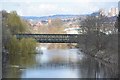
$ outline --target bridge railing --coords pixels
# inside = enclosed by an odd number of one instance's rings
[[[66,42],[70,43],[69,42],[73,43],[73,42],[77,43],[79,39],[78,39],[80,35],[78,34],[16,34],[16,36],[18,39],[25,38],[34,38],[35,39],[39,42],[52,42],[59,43],[63,42],[68,43]]]

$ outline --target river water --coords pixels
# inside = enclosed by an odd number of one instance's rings
[[[77,48],[71,49],[49,49],[43,48],[38,51],[38,54],[27,55],[26,57],[20,57],[19,55],[17,56],[14,55],[14,58],[11,58],[11,60],[7,69],[6,76],[4,77],[11,78],[112,78],[116,77],[116,71],[112,68],[108,66],[107,66],[100,62],[90,57],[89,57],[83,53],[78,49]]]

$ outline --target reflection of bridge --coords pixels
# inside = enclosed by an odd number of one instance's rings
[[[80,64],[74,63],[44,63],[37,66],[40,68],[67,68],[65,67],[69,68],[67,67],[72,68],[78,68],[76,67],[80,66]]]
[[[38,42],[45,43],[77,43],[78,42],[80,37],[82,36],[78,34],[18,34],[15,36],[19,39],[24,38],[33,38],[37,40]]]

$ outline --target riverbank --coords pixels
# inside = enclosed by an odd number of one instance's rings
[[[106,57],[102,57],[102,54],[101,56],[97,55],[94,55],[95,53],[97,54],[100,53],[98,54],[102,53],[103,55],[105,54],[101,51],[100,51],[97,53],[95,51],[91,52],[85,52],[82,50],[83,53],[87,56],[95,60],[100,63],[101,63],[111,69],[111,70],[115,76],[113,76],[117,78],[119,74],[118,69],[118,62],[117,60],[115,64],[114,62],[116,61],[112,62],[114,61],[110,59],[112,57],[110,55]],[[115,58],[114,56],[113,58]],[[117,59],[118,59],[118,58],[117,57]],[[93,54],[93,53],[94,53],[94,54]]]
[[[48,47],[48,49],[64,49],[71,48],[69,49],[73,48],[76,48],[77,43],[50,43]]]
[[[97,53],[96,50],[94,50],[90,52],[85,52],[85,51],[81,50],[84,54],[111,68],[111,69],[115,70],[116,73],[114,73],[118,75],[118,62],[117,59],[119,59],[116,57],[116,61],[113,60],[115,59],[115,56],[114,57],[111,57],[112,55],[107,55],[107,53],[106,53],[106,55],[105,55],[105,51],[98,51]],[[107,51],[106,51],[107,52]],[[104,55],[104,56],[103,55]]]
[[[86,54],[91,57],[93,57],[93,58],[101,61],[106,64],[106,63],[109,64],[113,65],[113,64],[117,66],[118,66],[118,63],[114,61],[114,63],[112,59],[111,61],[110,58],[111,56],[104,57],[106,56],[102,57],[103,55],[103,51],[100,51],[95,54],[97,55],[91,54],[94,52],[89,53],[91,52],[83,52]],[[100,53],[101,53],[101,54],[100,55]]]
[[[83,38],[83,41],[80,41],[78,45],[79,48],[82,49],[83,52],[87,54],[93,56],[91,57],[97,58],[103,61],[104,62],[112,64],[110,65],[114,65],[118,66],[118,34],[111,34],[107,35],[102,33],[98,36],[100,37],[96,36],[96,34],[94,31],[93,33],[91,32],[90,34],[86,35],[87,36]]]
[[[102,60],[107,63],[113,64],[117,66],[118,66],[118,56],[116,55],[111,55],[107,53],[112,53],[112,52],[105,50],[100,50],[96,52],[94,49],[93,51],[89,52],[85,52],[90,55],[91,55],[91,56],[99,59]]]
[[[2,78],[6,77],[6,74],[9,62],[8,63],[9,59],[9,56],[8,51],[3,48],[2,51]]]

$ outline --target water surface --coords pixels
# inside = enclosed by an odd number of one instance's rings
[[[85,55],[84,53],[80,52],[80,50],[75,48],[76,49],[47,49],[43,48],[42,51],[38,52],[38,54],[34,54],[25,56],[23,57],[17,56],[13,56],[16,58],[12,58],[11,61],[10,66],[7,71],[8,71],[8,73],[6,77],[17,78],[17,77],[24,78],[112,78],[116,77],[116,73],[114,69],[114,68],[109,67],[94,59]]]

